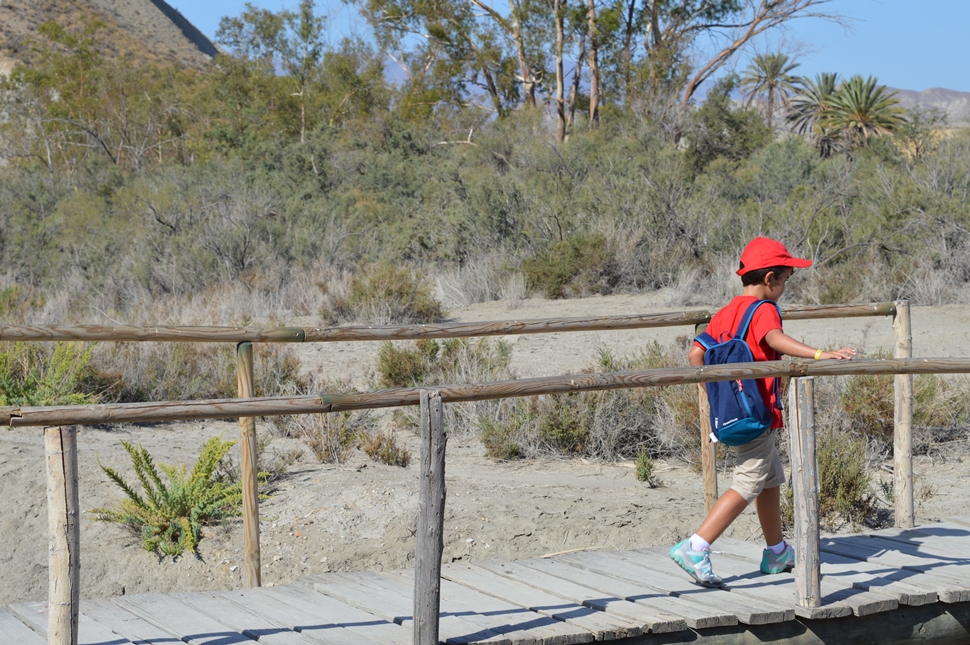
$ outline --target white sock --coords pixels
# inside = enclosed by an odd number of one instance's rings
[[[700,551],[709,550],[711,546],[705,539],[696,534],[695,534],[689,539],[690,549],[694,551]]]
[[[786,545],[784,538],[779,544],[767,547],[776,555],[780,555],[784,550]]]

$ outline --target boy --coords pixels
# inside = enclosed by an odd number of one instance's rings
[[[672,559],[704,586],[720,586],[722,581],[711,569],[710,546],[753,500],[766,542],[760,569],[763,574],[774,574],[790,570],[794,563],[794,550],[783,540],[780,515],[780,484],[786,479],[775,445],[775,429],[783,427],[781,406],[773,378],[758,379],[758,391],[772,411],[771,429],[750,442],[737,447],[737,458],[732,487],[721,496],[694,535],[674,546],[670,552]],[[784,292],[787,281],[795,269],[812,266],[810,260],[792,257],[783,244],[765,237],[757,237],[748,244],[741,255],[738,273],[742,280],[743,293],[713,316],[706,331],[717,340],[726,339],[735,333],[748,307],[757,300],[777,301]],[[817,350],[783,333],[781,319],[775,306],[761,305],[756,310],[745,338],[756,361],[780,360],[782,354],[804,358],[851,360],[857,353],[849,347],[831,351]],[[688,355],[690,366],[703,366],[705,349],[696,341]]]

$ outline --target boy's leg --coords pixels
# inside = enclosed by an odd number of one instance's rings
[[[697,534],[709,543],[713,543],[748,506],[748,502],[733,488],[730,488],[721,495],[697,531]],[[779,520],[779,532],[780,530],[780,518]]]
[[[710,558],[710,546],[693,544],[696,540],[692,537],[682,541],[672,548],[670,554],[671,558],[694,578],[700,584],[711,587],[719,587],[722,583],[721,578],[714,573]],[[718,538],[749,504],[736,490],[729,489],[717,501],[697,532],[698,537],[709,543]]]
[[[780,486],[775,486],[763,489],[755,501],[756,509],[767,546],[771,546],[781,543],[783,539],[781,524],[780,499]]]

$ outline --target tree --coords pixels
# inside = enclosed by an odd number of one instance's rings
[[[779,53],[759,54],[755,56],[740,80],[740,88],[748,98],[748,106],[757,101],[764,106],[764,114],[769,128],[773,127],[773,116],[779,103],[787,110],[789,106],[790,96],[796,92],[795,84],[797,80],[790,74],[799,64],[790,60],[787,55]]]
[[[879,86],[876,78],[871,76],[864,78],[860,75],[856,75],[844,82],[832,96],[829,108],[819,114],[816,121],[820,127],[840,132],[853,144],[865,145],[871,137],[890,133],[895,131],[905,123],[904,110],[897,106],[898,102],[894,97],[895,93],[888,93],[885,86]]]
[[[771,132],[754,111],[746,108],[734,109],[732,105],[731,94],[738,85],[737,75],[730,74],[717,81],[696,113],[694,126],[689,137],[687,154],[697,171],[702,170],[711,162],[720,157],[736,161],[743,159],[771,141]]]
[[[501,116],[508,114],[511,105],[522,99],[530,107],[537,106],[536,92],[545,72],[550,28],[555,23],[549,16],[555,9],[545,0],[511,0],[505,13],[482,0],[443,0],[436,2],[421,0],[357,0],[374,31],[380,46],[397,60],[406,56],[401,50],[406,40],[415,38],[425,44],[420,47],[426,70],[435,67],[445,70],[452,76],[458,100],[467,98],[466,84],[476,85],[486,92],[496,113]]]
[[[314,0],[302,0],[296,12],[286,10],[276,13],[247,4],[240,18],[223,17],[215,37],[218,42],[227,46],[240,56],[253,59],[265,59],[274,69],[280,65],[297,88],[293,95],[299,98],[300,110],[300,141],[304,142],[307,129],[307,105],[312,80],[324,51],[322,36],[325,18],[314,14]]]
[[[837,92],[838,82],[838,73],[819,73],[814,80],[806,77],[799,77],[796,82],[801,87],[796,87],[795,96],[790,102],[790,107],[786,120],[797,133],[802,134],[812,133],[818,116],[829,108],[833,95]]]
[[[820,116],[830,108],[834,96],[838,89],[838,73],[820,73],[813,80],[806,77],[800,77],[797,81],[800,86],[796,90],[796,95],[790,102],[790,109],[785,119],[797,133],[809,136],[821,155],[826,158],[838,150],[839,144],[838,132],[819,123]]]
[[[816,10],[832,0],[643,0],[648,3],[651,40],[648,56],[655,51],[668,53],[680,49],[689,49],[699,36],[704,35],[714,42],[714,54],[698,66],[687,82],[682,94],[681,105],[686,107],[700,86],[724,65],[736,53],[758,35],[800,17],[816,17],[831,20],[839,20],[837,15]]]

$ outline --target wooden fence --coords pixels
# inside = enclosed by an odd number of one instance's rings
[[[912,374],[970,372],[970,359],[912,359],[908,302],[783,308],[786,320],[878,316],[894,316],[895,359],[820,362],[784,361],[692,368],[678,368],[523,379],[511,381],[438,387],[430,398],[426,388],[404,388],[357,394],[252,398],[252,342],[320,342],[454,338],[575,331],[611,330],[694,325],[698,331],[712,316],[706,311],[643,315],[371,327],[257,329],[234,327],[110,326],[0,326],[0,340],[39,341],[237,342],[239,399],[66,406],[0,408],[0,423],[14,427],[46,426],[49,489],[61,486],[64,496],[50,499],[51,547],[51,642],[76,643],[78,572],[76,446],[72,427],[76,424],[162,421],[240,417],[245,551],[244,585],[260,585],[258,514],[255,463],[255,416],[299,414],[414,405],[430,400],[437,402],[437,412],[422,409],[422,428],[428,425],[429,439],[421,445],[441,457],[440,469],[427,465],[422,450],[422,482],[443,480],[444,444],[433,437],[441,404],[556,393],[685,384],[750,377],[874,374],[896,374],[895,482],[897,527],[913,526],[911,431]],[[432,486],[420,503],[425,530],[418,533],[433,541],[431,547],[418,541],[424,567],[416,571],[416,586],[431,582],[433,590],[415,594],[415,643],[425,643],[437,629],[437,602],[426,598],[437,586],[432,551],[438,543],[437,567],[440,563],[441,530],[432,526],[443,514],[443,488],[439,506]],[[701,388],[702,457],[705,479],[705,503],[708,509],[717,498],[716,469],[705,407],[706,399]],[[434,628],[417,618],[420,598],[422,615],[434,608]],[[55,445],[61,445],[60,458],[53,459]],[[54,634],[67,634],[68,640],[54,640]]]

